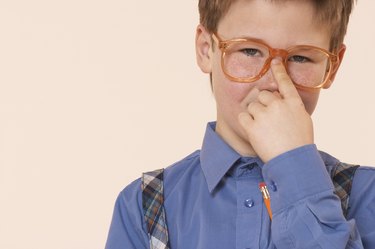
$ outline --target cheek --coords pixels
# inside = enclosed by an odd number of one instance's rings
[[[227,73],[233,77],[242,78],[249,78],[254,77],[258,75],[262,68],[263,64],[259,63],[255,65],[248,62],[237,59],[235,61],[231,61],[230,57],[226,64],[227,69]]]
[[[220,61],[218,57],[213,65],[212,72],[213,84],[213,88],[214,94],[218,104],[224,104],[234,106],[232,105],[240,104],[249,92],[251,88],[251,84],[239,83],[233,82],[228,79],[222,71]],[[226,103],[223,102],[226,101]]]
[[[242,106],[245,99],[252,87],[250,84],[235,83],[229,80],[223,75],[220,75],[212,80],[214,81],[213,89],[217,104],[218,105],[225,109],[230,108],[234,111],[238,108]]]
[[[320,91],[312,92],[303,91],[299,90],[299,94],[305,106],[306,111],[307,111],[311,116],[314,111],[318,101],[319,97]]]
[[[325,72],[324,68],[320,67],[313,67],[305,68],[302,70],[295,67],[291,67],[288,69],[288,73],[293,82],[297,83],[300,85],[309,87],[310,86],[315,86],[319,85],[324,81],[325,77]]]

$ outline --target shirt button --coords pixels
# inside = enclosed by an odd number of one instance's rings
[[[249,208],[253,207],[254,205],[254,201],[251,199],[246,199],[244,203],[245,206]]]
[[[278,191],[277,190],[277,187],[275,182],[271,182],[270,185],[270,189],[274,192]]]

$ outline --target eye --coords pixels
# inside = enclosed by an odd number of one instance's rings
[[[294,62],[301,63],[312,62],[310,61],[312,60],[307,57],[299,55],[295,55],[288,58],[290,59],[287,60]]]
[[[258,49],[252,48],[243,48],[245,49],[241,49],[240,51],[247,56],[255,56],[260,54],[260,51]]]

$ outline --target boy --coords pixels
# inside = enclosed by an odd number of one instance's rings
[[[217,121],[208,125],[201,150],[197,151],[164,171],[164,205],[169,238],[166,243],[171,249],[196,248],[230,249],[235,248],[375,248],[375,169],[367,167],[355,168],[347,213],[345,218],[339,198],[335,195],[331,175],[341,163],[329,154],[318,151],[314,143],[311,116],[316,106],[321,88],[328,88],[332,84],[345,52],[343,39],[354,0],[332,0],[328,1],[310,0],[289,1],[253,0],[199,0],[200,20],[196,35],[196,52],[198,65],[205,73],[210,74],[213,91],[217,105]],[[141,180],[137,180],[123,190],[117,200],[106,249],[126,248],[150,248],[149,237],[142,208]],[[269,214],[258,185],[265,181],[270,196],[272,213]]]

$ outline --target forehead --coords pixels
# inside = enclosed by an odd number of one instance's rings
[[[218,32],[224,39],[228,39],[242,37],[250,37],[264,40],[272,46],[279,47],[286,47],[301,44],[313,45],[328,48],[330,37],[328,25],[324,25],[316,21],[314,4],[310,1],[301,0],[299,1],[281,1],[259,0],[238,0],[233,2],[229,9],[220,21],[218,25]]]

